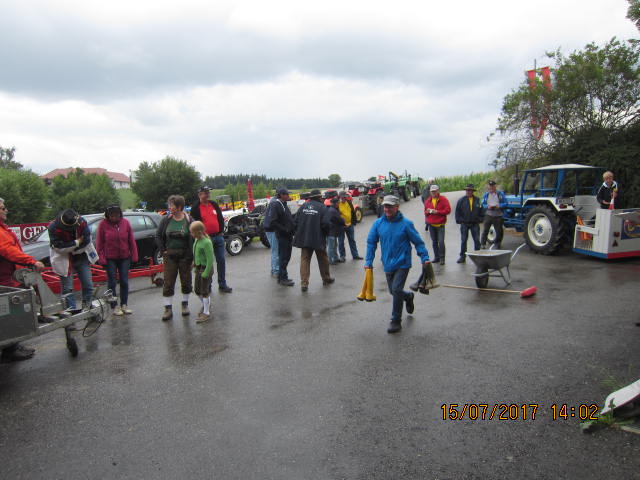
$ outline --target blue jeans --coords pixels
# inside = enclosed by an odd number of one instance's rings
[[[345,227],[344,231],[338,238],[338,246],[340,257],[341,259],[345,259],[346,255],[345,243],[344,239],[346,234],[349,245],[351,253],[353,258],[359,257],[355,240],[354,233],[354,226],[350,225],[349,227]]]
[[[400,323],[402,318],[402,311],[404,306],[404,302],[411,296],[411,292],[404,291],[404,287],[408,275],[409,269],[400,268],[393,272],[389,273],[385,273],[389,291],[393,297],[393,301],[391,321],[392,322]]]
[[[225,242],[224,238],[222,234],[210,236],[213,244],[214,251],[214,255],[216,260],[217,272],[218,283],[219,287],[227,287],[225,276],[226,271],[225,266]]]
[[[339,261],[338,252],[337,247],[338,249],[338,238],[340,238],[336,236],[330,235],[327,238],[327,252],[329,257],[329,261],[332,265]]]
[[[279,271],[279,264],[278,245],[278,241],[277,237],[276,232],[265,232],[267,238],[269,242],[271,251],[271,274],[277,275]]]
[[[72,273],[76,272],[80,281],[82,290],[82,299],[83,303],[89,303],[92,301],[93,293],[93,284],[89,261],[85,253],[77,255],[72,255],[71,257]],[[68,308],[76,309],[77,307],[75,297],[73,294],[74,290],[73,285],[73,274],[68,275],[70,276],[60,278],[62,290],[62,296],[66,298],[66,304]],[[64,296],[71,293],[68,297]]]
[[[120,305],[128,305],[128,300],[129,286],[128,277],[131,260],[129,257],[124,259],[107,259],[106,269],[108,280],[107,279],[108,288],[112,291],[114,296],[117,296],[116,289],[117,274],[119,271],[120,299]]]
[[[464,223],[460,225],[461,242],[460,257],[464,257],[467,250],[467,245],[468,235],[470,232],[474,243],[474,249],[479,251],[480,247],[480,228],[478,223],[470,224],[464,224]]]
[[[428,229],[432,242],[432,246],[434,253],[433,261],[441,260],[445,260],[445,224],[439,227],[435,227],[429,224],[428,225]]]

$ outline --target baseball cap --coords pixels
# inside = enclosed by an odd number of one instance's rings
[[[474,185],[472,184],[467,184],[465,188],[465,190],[471,190],[475,191],[476,190]]]
[[[496,185],[496,184],[495,180],[489,180],[488,183],[488,185]]]
[[[319,189],[314,189],[309,192],[309,198],[320,197],[323,195]]]
[[[399,205],[399,198],[393,195],[385,195],[383,199],[382,205],[388,205],[392,206]]]
[[[204,192],[208,192],[210,191],[210,187],[204,185],[200,187],[198,191],[199,193]]]
[[[342,198],[347,198],[349,196],[347,192],[345,191],[340,191],[339,193],[339,197]]]
[[[284,187],[280,187],[276,190],[276,194],[279,195],[289,195],[289,191]]]
[[[430,191],[434,191],[439,190],[439,186],[435,184],[433,184],[432,186],[431,184]]]

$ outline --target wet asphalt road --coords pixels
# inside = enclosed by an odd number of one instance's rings
[[[402,333],[394,336],[385,333],[392,303],[377,260],[375,272],[376,302],[362,303],[355,300],[363,279],[362,263],[350,260],[332,269],[337,283],[323,288],[314,262],[309,293],[299,292],[299,250],[295,249],[290,271],[296,287],[280,287],[269,275],[269,251],[256,242],[236,257],[227,257],[228,280],[234,291],[229,295],[213,293],[213,321],[196,326],[197,301],[191,300],[192,318],[161,322],[161,290],[148,287],[148,279],[133,279],[132,316],[109,319],[93,337],[79,340],[79,358],[69,357],[61,330],[28,342],[39,350],[31,361],[0,365],[0,470],[4,479],[165,478],[268,479],[495,479],[529,478],[640,479],[640,436],[608,428],[591,435],[581,434],[577,418],[553,420],[551,405],[601,404],[615,385],[623,386],[640,377],[640,358],[637,298],[640,260],[605,262],[570,254],[553,257],[538,256],[525,249],[512,261],[513,290],[536,285],[540,292],[526,301],[514,294],[440,288],[428,296],[417,294],[415,315],[404,320]],[[517,405],[518,420],[443,420],[442,404]],[[440,283],[473,286],[473,264],[456,265],[460,237],[456,225],[447,224],[447,264],[436,268]],[[402,203],[401,210],[425,233],[419,200]],[[364,257],[366,234],[375,217],[367,215],[356,229],[358,245]],[[502,247],[513,249],[522,242],[522,237],[507,233]],[[491,278],[488,287],[505,288],[503,279]],[[534,420],[530,404],[538,404]],[[414,267],[410,281],[419,275]]]

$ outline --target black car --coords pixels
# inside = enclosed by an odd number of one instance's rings
[[[129,221],[133,230],[139,254],[139,260],[136,266],[148,266],[150,258],[153,259],[153,263],[157,264],[161,262],[155,240],[156,231],[162,217],[159,214],[151,212],[123,212],[124,217]],[[37,260],[42,261],[46,265],[50,265],[50,243],[48,230],[46,229],[31,241],[23,246],[23,250]],[[91,214],[82,216],[87,222],[95,245],[96,236],[99,223],[104,218],[104,214]]]

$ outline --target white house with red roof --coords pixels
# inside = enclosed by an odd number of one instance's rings
[[[125,188],[130,188],[131,181],[129,176],[122,173],[108,171],[103,168],[80,168],[86,174],[95,174],[99,175],[106,174],[111,180],[116,189]],[[76,168],[57,168],[39,177],[49,184],[56,176],[61,175],[65,177],[71,172],[76,170]]]

